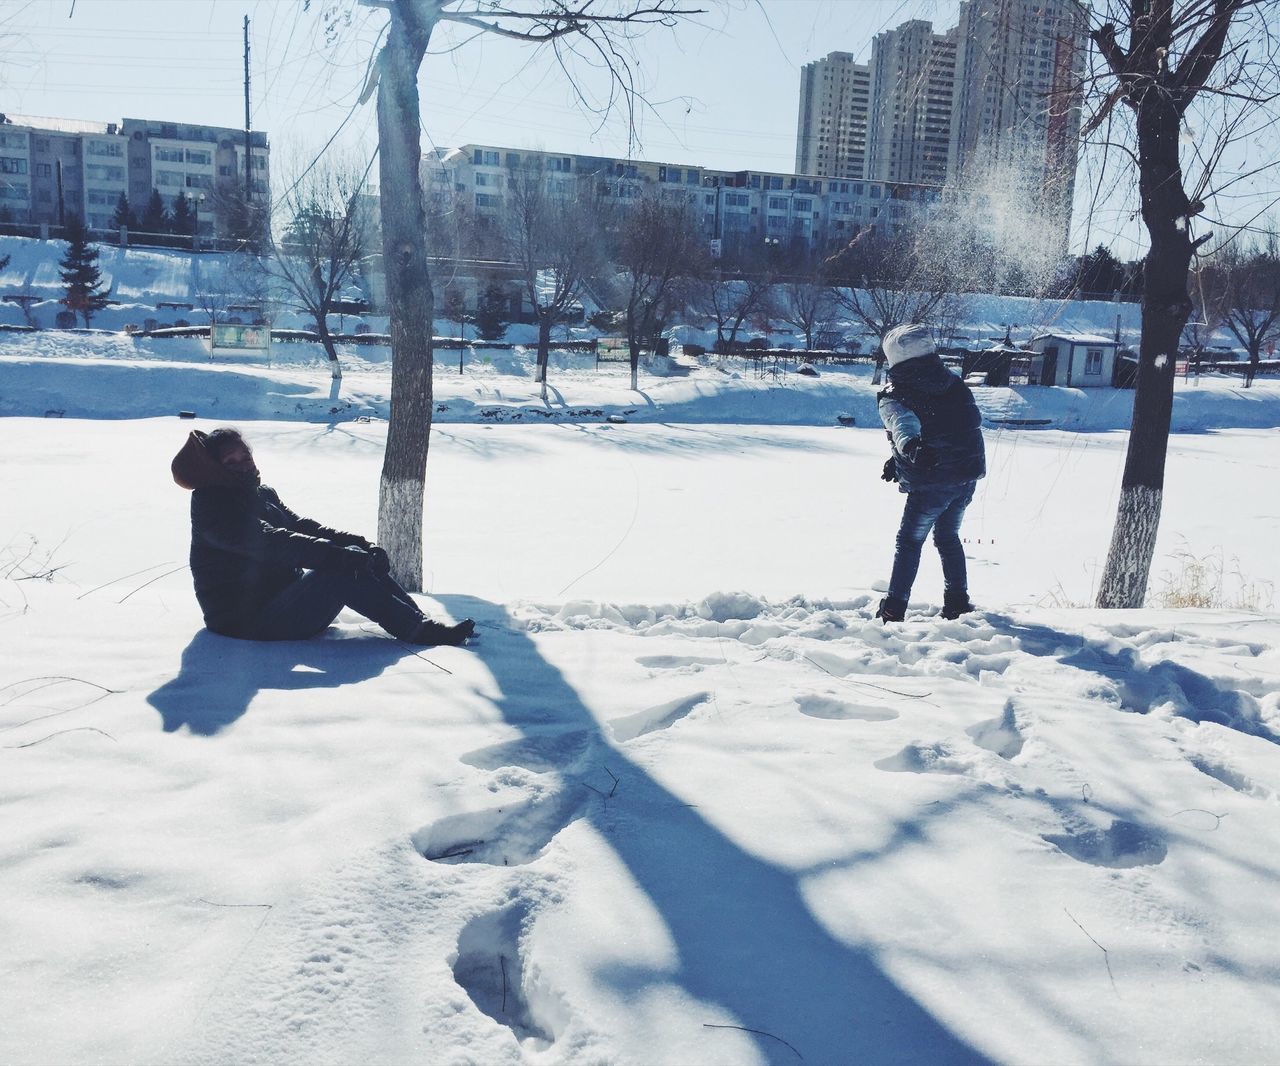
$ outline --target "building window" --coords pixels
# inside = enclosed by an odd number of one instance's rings
[[[29,196],[28,187],[26,183],[4,182],[0,184],[0,199],[22,200],[26,201]]]
[[[85,180],[112,181],[124,182],[125,178],[125,168],[121,166],[115,166],[99,164],[85,164]]]
[[[726,206],[735,207],[747,207],[750,203],[750,197],[746,194],[727,193],[725,197],[725,202]]]
[[[1099,349],[1087,349],[1086,356],[1085,374],[1088,376],[1100,376],[1102,373],[1103,352]]]
[[[491,194],[477,193],[475,197],[477,207],[492,208],[496,208],[500,206],[501,202],[501,197]]]
[[[786,197],[770,196],[768,199],[768,209],[775,211],[786,211],[788,203]]]
[[[812,211],[812,201],[806,198],[799,198],[794,201],[794,210],[799,213],[808,213]]]
[[[86,155],[97,156],[119,157],[123,155],[123,145],[117,142],[107,142],[91,140],[86,142]]]
[[[475,176],[475,185],[478,187],[489,187],[497,184],[493,176],[483,173],[477,173]]]
[[[187,188],[208,189],[212,187],[212,182],[210,176],[202,174],[187,174],[185,180],[185,184]]]
[[[184,153],[182,149],[174,149],[170,148],[156,147],[154,151],[154,157],[157,162],[184,162]]]
[[[35,175],[42,177],[52,177],[52,165],[45,163],[39,163],[35,165]]]
[[[0,173],[7,174],[28,174],[28,161],[24,158],[4,157],[0,157]]]
[[[690,185],[696,185],[700,183],[700,177],[698,171],[691,169],[686,172],[686,183]]]
[[[27,135],[22,133],[8,132],[0,132],[0,148],[20,148],[25,150],[27,146]],[[43,138],[36,141],[37,150],[48,151],[48,138]]]
[[[183,186],[184,182],[184,175],[181,173],[163,170],[156,170],[154,173],[154,182],[157,187],[176,186]]]
[[[506,155],[506,167],[513,168],[520,166],[521,159],[519,153],[508,152]]]
[[[212,156],[210,152],[206,150],[192,150],[188,149],[185,154],[187,163],[207,166],[212,164]]]

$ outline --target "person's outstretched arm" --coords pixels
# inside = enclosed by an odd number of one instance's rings
[[[263,487],[272,503],[280,509],[286,517],[289,529],[295,532],[330,541],[341,546],[354,546],[367,549],[373,544],[368,539],[356,534],[340,531],[324,525],[312,519],[300,517],[284,504],[274,489]]]

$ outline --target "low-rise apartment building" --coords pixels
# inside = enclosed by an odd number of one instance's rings
[[[92,230],[110,229],[121,194],[126,195],[134,213],[141,216],[154,190],[159,192],[170,211],[179,195],[185,195],[196,215],[198,234],[221,237],[233,234],[236,208],[243,208],[246,187],[244,131],[228,128],[127,118],[119,123],[98,123],[73,120],[0,115],[0,220],[61,226],[69,213],[78,213]],[[270,204],[269,145],[266,133],[254,130],[250,135],[249,202],[261,211]]]
[[[891,236],[939,198],[939,188],[920,184],[859,180],[753,170],[722,170],[700,166],[514,149],[487,145],[467,145],[428,153],[422,163],[422,180],[430,211],[447,212],[462,204],[484,225],[498,225],[512,171],[536,161],[550,187],[563,195],[592,196],[614,204],[623,211],[647,195],[685,206],[712,250],[726,256],[775,245],[828,254],[845,246],[861,229],[874,228]]]

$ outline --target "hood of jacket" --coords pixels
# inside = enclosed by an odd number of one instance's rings
[[[206,445],[206,434],[197,430],[191,432],[183,446],[171,462],[171,471],[175,482],[181,487],[188,490],[209,487],[244,487],[244,481],[217,461]]]
[[[888,379],[894,387],[927,395],[940,394],[953,385],[958,379],[943,363],[936,353],[910,359],[888,368]]]

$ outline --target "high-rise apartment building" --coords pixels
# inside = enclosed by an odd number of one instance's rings
[[[947,178],[956,66],[955,30],[937,35],[928,21],[912,20],[874,37],[870,70],[870,111],[867,124],[866,174],[877,180],[942,185]]]
[[[855,62],[852,53],[834,52],[825,58],[806,64],[802,70],[796,161],[797,173],[859,179],[865,177],[870,77],[868,65]]]
[[[1087,26],[1078,0],[961,0],[957,27],[938,34],[928,21],[913,20],[875,36],[868,64],[858,64],[850,52],[834,52],[803,67],[797,134],[797,170],[825,177],[856,175],[871,180],[959,186],[969,181],[986,182],[995,169],[1003,169],[1004,180],[1020,180],[1039,204],[1069,222],[1080,121],[1081,84],[1087,49]],[[855,73],[866,91],[854,92]]]
[[[962,0],[957,28],[956,89],[949,153],[949,181],[960,185],[971,174],[977,181],[999,169],[1025,174],[1028,184],[1039,190],[1043,207],[1069,213],[1076,167],[1076,152],[1081,121],[1081,86],[1087,54],[1087,27],[1083,10],[1076,0]]]

